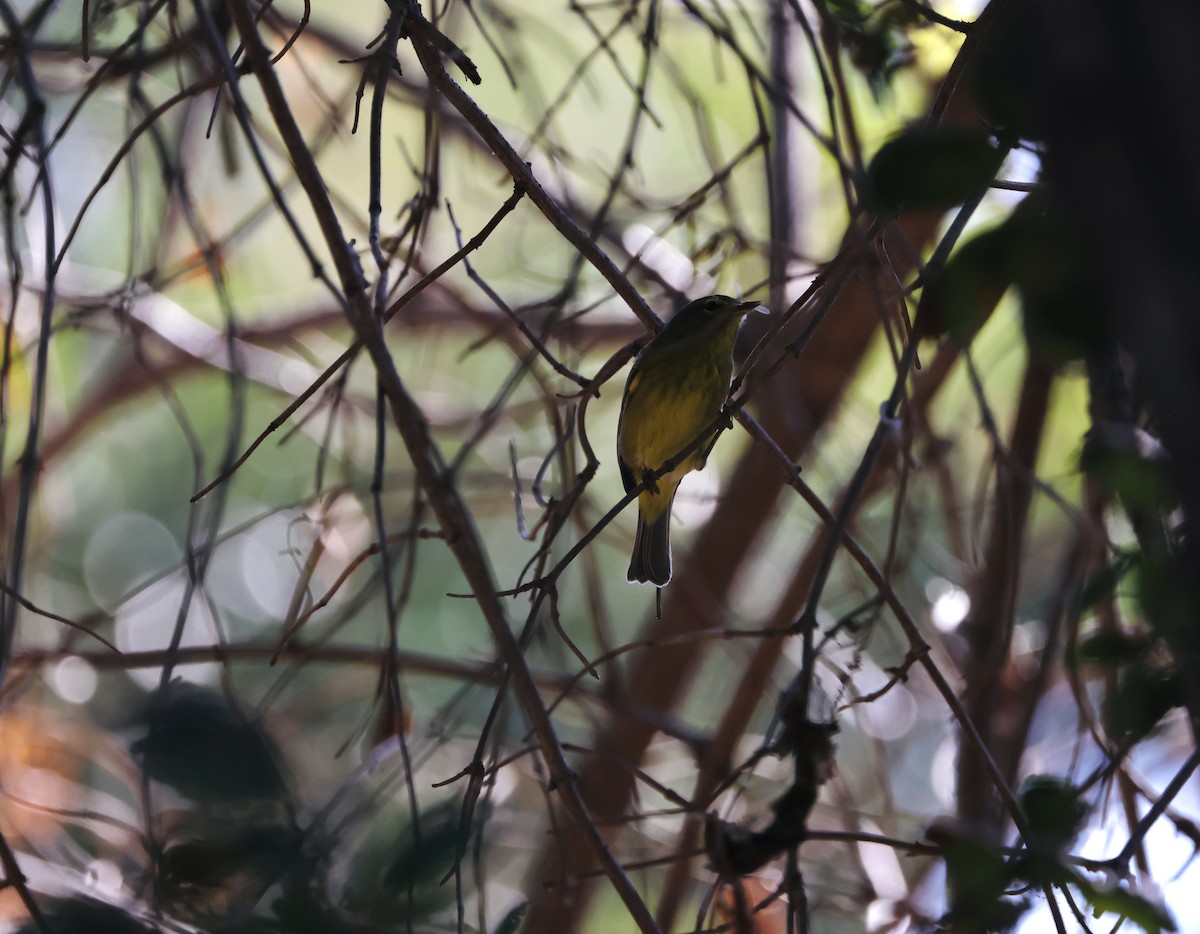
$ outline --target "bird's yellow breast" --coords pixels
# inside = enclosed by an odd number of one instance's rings
[[[637,478],[646,470],[655,471],[694,441],[719,413],[728,389],[732,366],[729,347],[719,337],[709,352],[698,354],[690,347],[669,348],[666,352],[647,358],[633,375],[627,387],[618,448],[621,458]],[[688,472],[703,466],[703,457],[698,449],[667,476],[676,483]]]

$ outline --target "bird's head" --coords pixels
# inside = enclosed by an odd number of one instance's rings
[[[751,311],[758,310],[766,312],[766,308],[757,301],[746,301],[728,296],[716,294],[697,299],[682,307],[670,321],[671,330],[678,330],[682,335],[710,330],[733,318],[739,319]]]

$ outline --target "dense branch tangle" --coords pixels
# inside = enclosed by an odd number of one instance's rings
[[[531,929],[565,931],[603,923],[592,889],[608,886],[640,929],[753,929],[752,913],[861,915],[862,891],[921,922],[917,893],[945,839],[918,845],[950,736],[959,736],[961,793],[941,806],[985,823],[1019,860],[1028,821],[1015,802],[1040,698],[1061,679],[1055,652],[1029,653],[1033,606],[1055,586],[1027,573],[1026,548],[1063,570],[1043,628],[1049,648],[1078,640],[1082,581],[1109,564],[1104,491],[1073,512],[1062,451],[1051,451],[1059,377],[1036,362],[1024,365],[1022,404],[1008,406],[1001,371],[1013,356],[988,337],[918,348],[908,328],[913,287],[956,248],[962,227],[916,211],[896,218],[866,214],[861,174],[874,146],[898,125],[863,103],[863,31],[838,4],[619,4],[379,3],[369,24],[327,7],[242,1],[84,8],[86,44],[46,32],[53,3],[36,4],[21,22],[5,1],[4,241],[11,297],[4,366],[5,506],[6,710],[24,714],[78,661],[99,673],[101,699],[129,691],[123,673],[167,679],[204,660],[245,719],[290,737],[299,849],[355,850],[363,825],[397,819],[392,848],[435,853],[436,875],[453,874],[458,929],[495,930],[513,887],[525,886]],[[720,492],[685,503],[676,578],[656,620],[650,591],[626,587],[619,571],[630,531],[610,449],[623,366],[684,296],[739,289],[770,292],[775,317],[751,334],[708,478],[720,474]],[[1181,759],[1169,783],[1136,775],[1074,674],[1079,752],[1097,786],[1114,781],[1130,831],[1111,866],[1147,872],[1142,845],[1160,820],[1187,824],[1171,803],[1195,762]],[[175,826],[148,776],[122,824],[138,842],[148,914],[215,924],[166,890]],[[958,75],[989,23],[959,24],[922,2],[904,4],[928,30],[969,35],[927,121],[977,119]],[[964,640],[931,627],[922,582],[938,577],[973,599]],[[794,738],[821,720],[840,721],[847,767],[816,792],[826,761],[799,755]],[[0,851],[6,877],[35,918],[42,893],[20,880],[27,847],[6,832]],[[916,853],[886,884],[856,842]],[[87,156],[94,177],[64,169],[89,133],[104,142]],[[398,902],[413,912],[422,880],[401,867]],[[134,640],[140,604],[158,618],[157,642]],[[917,746],[915,725],[949,722],[948,735]],[[1098,610],[1107,630],[1124,631],[1117,599]],[[84,484],[73,481],[78,463],[112,464]],[[1041,890],[1070,911],[1079,887]],[[1070,530],[1068,549],[1045,545],[1045,528]],[[162,555],[138,554],[138,535],[156,536]],[[271,915],[251,892],[236,910]],[[272,881],[308,878],[294,861]],[[1010,328],[1010,310],[981,310]]]

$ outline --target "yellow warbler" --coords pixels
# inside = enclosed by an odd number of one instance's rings
[[[694,300],[680,309],[635,359],[625,387],[617,436],[618,463],[627,493],[690,446],[721,411],[731,382],[733,345],[739,325],[747,313],[759,305],[719,294]],[[650,582],[660,587],[671,579],[670,514],[677,487],[686,473],[704,467],[707,444],[700,447],[668,472],[652,480],[639,495],[637,533],[627,578],[631,581]]]

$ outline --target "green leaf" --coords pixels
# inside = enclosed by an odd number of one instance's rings
[[[944,924],[956,930],[971,931],[1006,930],[1014,924],[1029,906],[1025,901],[1006,898],[1005,893],[1013,881],[1012,867],[999,851],[956,830],[935,825],[927,833],[928,838],[939,845],[946,868],[948,885],[953,893],[953,907],[942,920]]]
[[[182,682],[175,682],[150,696],[136,721],[145,727],[145,734],[130,746],[149,776],[172,787],[193,800],[223,803],[283,798],[286,788],[273,744],[263,729],[247,721],[221,694]]]
[[[1105,914],[1116,914],[1127,918],[1148,934],[1159,934],[1164,931],[1173,932],[1177,930],[1174,920],[1164,908],[1139,895],[1120,887],[1104,890],[1100,890],[1090,885],[1081,886],[1095,917]]]
[[[1081,468],[1116,493],[1125,509],[1132,514],[1140,510],[1162,513],[1170,512],[1178,505],[1178,494],[1169,459],[1158,442],[1145,432],[1133,426],[1122,427],[1106,425],[1089,430],[1081,457]]]
[[[1026,819],[1029,835],[1026,842],[1032,847],[1036,846],[1050,850],[1057,850],[1067,846],[1076,835],[1088,813],[1088,808],[1079,798],[1075,788],[1068,783],[1056,777],[1044,775],[1035,775],[1026,780],[1019,797],[1020,807]]]
[[[946,210],[976,195],[996,174],[1004,154],[983,130],[958,126],[940,126],[936,128],[913,127],[887,143],[876,154],[867,170],[866,202],[878,213],[896,214],[901,210]]]
[[[373,923],[396,926],[429,919],[452,903],[455,897],[455,886],[442,881],[451,872],[468,839],[460,828],[461,806],[456,799],[438,804],[422,812],[419,819],[420,837],[416,839],[412,824],[401,820],[378,822],[370,828],[368,836],[360,842],[350,861],[350,877],[347,883],[345,904],[359,916],[369,918]]]
[[[1195,620],[1193,590],[1193,582],[1178,553],[1167,553],[1164,546],[1158,548],[1153,536],[1144,531],[1152,526],[1148,521],[1139,532],[1146,538],[1141,560],[1137,566],[1135,594],[1145,620],[1153,632],[1174,649],[1182,647],[1184,654]]]
[[[427,814],[422,822],[420,843],[415,842],[410,832],[403,833],[397,844],[394,858],[381,880],[384,888],[398,893],[406,891],[409,887],[435,884],[452,869],[461,847],[466,842],[459,828],[458,811],[440,810],[432,816]]]
[[[947,334],[965,344],[978,329],[989,312],[1012,283],[1011,260],[1014,230],[1012,225],[1005,224],[976,236],[959,247],[940,271],[928,266],[917,314],[917,330],[921,337],[939,337]]]

